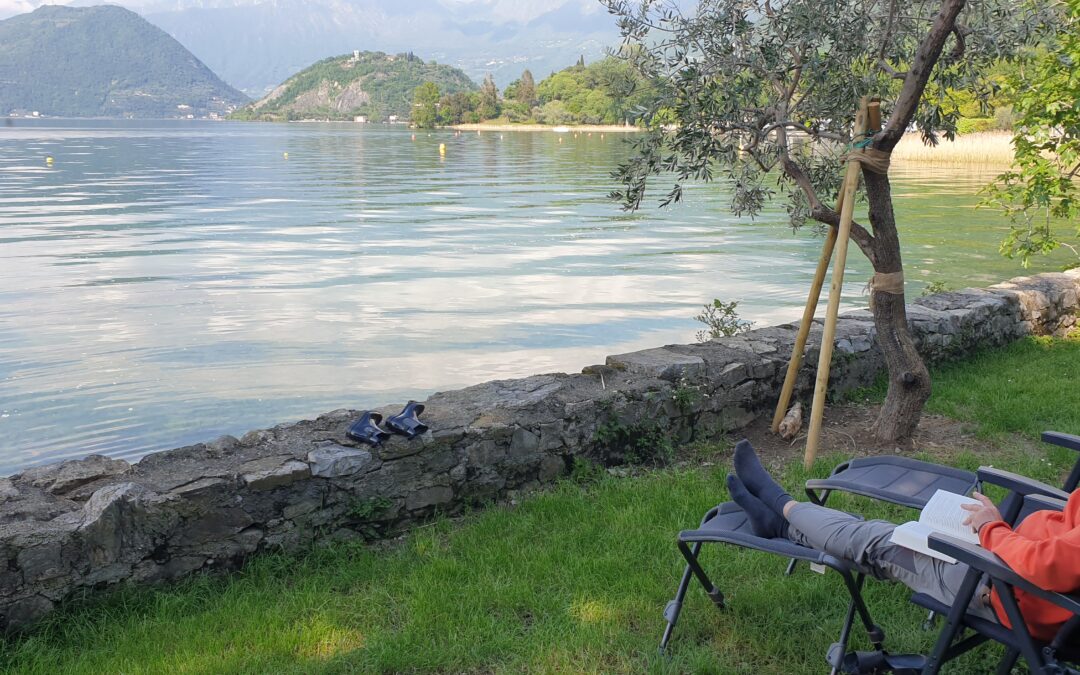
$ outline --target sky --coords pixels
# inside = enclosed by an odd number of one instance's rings
[[[274,0],[112,0],[108,2],[88,2],[84,0],[61,2],[38,0],[0,0],[0,18],[6,18],[13,15],[28,12],[44,4],[74,4],[78,5],[115,4],[137,11],[161,11],[194,8],[242,6],[272,2]],[[484,8],[486,13],[494,19],[527,21],[566,3],[566,0],[438,0],[439,3],[448,7],[467,7],[475,11]],[[603,8],[597,0],[579,0],[583,9],[588,12],[603,12]],[[349,4],[348,0],[340,0],[345,4]]]
[[[317,60],[360,49],[393,53],[409,51],[422,58],[459,67],[477,82],[490,73],[501,88],[517,77],[526,67],[541,75],[569,66],[583,55],[588,62],[602,57],[605,49],[619,41],[617,26],[599,0],[111,0],[115,4],[134,11],[175,38],[228,83],[257,98]],[[48,0],[0,0],[0,20],[42,6]],[[48,3],[84,6],[104,4],[103,0],[54,0]]]

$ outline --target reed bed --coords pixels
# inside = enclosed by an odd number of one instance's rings
[[[907,133],[892,153],[892,162],[917,163],[956,166],[968,166],[977,165],[1000,167],[1008,167],[1013,161],[1012,133],[1003,131],[993,131],[956,136],[952,141],[941,139],[937,146],[928,146],[923,143],[918,133]]]

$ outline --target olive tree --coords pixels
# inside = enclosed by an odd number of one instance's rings
[[[964,91],[986,102],[995,85],[980,73],[1029,42],[1046,23],[1053,7],[1005,0],[699,0],[690,10],[674,0],[602,0],[617,20],[626,45],[619,53],[665,88],[654,104],[638,111],[650,131],[635,141],[635,154],[614,173],[623,187],[611,194],[628,209],[639,208],[651,177],[670,172],[675,183],[660,201],[664,205],[681,199],[684,181],[726,177],[733,187],[732,212],[754,216],[772,199],[784,199],[793,228],[812,222],[820,228],[839,226],[840,215],[833,207],[840,186],[843,153],[854,146],[871,148],[885,158],[909,129],[916,126],[927,144],[954,134],[958,114],[949,97]],[[931,389],[929,375],[909,333],[903,289],[894,285],[871,290],[871,305],[879,343],[889,371],[888,393],[872,432],[883,440],[898,440],[913,433]],[[878,273],[893,281],[904,270],[888,175],[863,168],[863,182],[869,222],[854,222],[850,236]],[[863,138],[853,140],[851,129],[860,96],[882,98],[883,124]]]

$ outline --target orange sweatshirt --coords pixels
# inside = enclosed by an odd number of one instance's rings
[[[1080,490],[1076,490],[1070,496],[1063,512],[1039,511],[1030,515],[1014,530],[1003,521],[991,522],[982,527],[979,534],[981,545],[998,556],[1018,574],[1042,589],[1059,592],[1076,592],[1080,587]],[[1029,630],[1037,640],[1050,641],[1064,622],[1072,616],[1071,612],[1016,589],[1018,604]],[[996,589],[991,596],[992,607],[1003,624],[1010,625]]]

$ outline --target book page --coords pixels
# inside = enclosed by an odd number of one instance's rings
[[[943,553],[930,549],[928,545],[928,536],[933,530],[928,526],[915,521],[911,521],[895,527],[889,542],[917,552],[940,559],[949,563],[956,563],[955,559]]]
[[[932,529],[968,542],[978,544],[979,540],[976,532],[970,527],[962,524],[969,514],[961,508],[961,504],[980,504],[976,499],[939,490],[931,498],[922,511],[918,522],[924,524]]]

